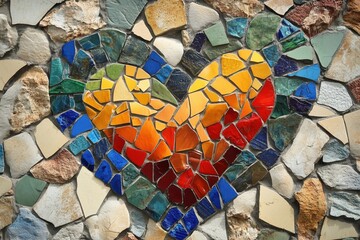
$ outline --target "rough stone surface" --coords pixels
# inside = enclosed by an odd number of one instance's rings
[[[46,64],[49,60],[51,56],[51,50],[50,52],[49,42],[45,33],[37,29],[27,28],[21,36],[19,42],[19,49],[17,52],[17,56],[23,60],[31,63],[38,64]]]
[[[350,31],[347,31],[343,40],[342,44],[335,55],[330,66],[328,70],[325,74],[325,77],[338,81],[343,82],[348,82],[354,79],[360,75],[359,61],[358,57],[360,54],[360,37]]]
[[[48,91],[49,80],[45,72],[39,67],[33,67],[22,75],[6,93],[2,96],[0,103],[0,142],[9,135],[10,131],[19,132],[25,127],[40,120],[51,113],[50,106],[50,99]]]
[[[298,179],[303,179],[309,175],[314,169],[314,164],[319,160],[322,155],[322,148],[329,139],[329,136],[322,131],[315,123],[308,119],[304,119],[300,127],[297,135],[294,140],[292,145],[281,155],[282,160],[285,164],[294,174]]]
[[[52,223],[56,227],[58,227],[72,222],[82,217],[83,216],[80,204],[76,196],[75,191],[76,188],[74,183],[70,183],[62,185],[50,184],[46,191],[34,206],[34,211],[43,219],[47,221]]]
[[[292,198],[293,194],[294,194],[295,188],[294,182],[291,176],[287,171],[284,165],[280,164],[274,167],[269,171],[270,173],[272,183],[272,187],[279,193],[287,198]]]
[[[241,1],[235,0],[221,0],[223,1],[215,0],[205,0],[207,3],[220,12],[232,17],[253,17],[260,12],[264,10],[264,5],[261,1],[257,0],[245,0]]]
[[[216,240],[220,240],[227,239],[226,224],[225,218],[226,219],[224,210],[222,211],[213,216],[207,221],[198,227],[199,230],[207,234],[211,239]]]
[[[40,23],[40,27],[46,27],[46,31],[54,42],[64,42],[79,37],[89,34],[106,25],[99,15],[100,13],[100,7],[99,0],[86,1],[72,0],[68,0],[63,4],[49,12],[43,19]]]
[[[265,5],[270,8],[274,11],[280,15],[284,15],[293,5],[293,1],[291,0],[270,0],[265,2]]]
[[[348,83],[347,85],[349,89],[357,103],[360,103],[360,78],[356,79]]]
[[[219,15],[214,9],[195,3],[190,3],[189,5],[188,16],[188,20],[190,28],[195,32],[202,30],[206,27],[215,22],[219,20]]]
[[[360,190],[360,174],[351,167],[352,166],[347,165],[335,164],[331,164],[333,165],[329,165],[321,167],[317,170],[317,172],[322,180],[327,186],[340,190]]]
[[[184,27],[187,23],[185,7],[183,0],[159,0],[155,2],[147,5],[145,11],[145,15],[148,23],[152,29],[153,33],[157,36],[169,31],[180,28]]]
[[[326,240],[341,239],[353,237],[358,237],[358,234],[353,224],[346,222],[326,217],[322,226],[320,237],[321,240]]]
[[[131,225],[130,230],[135,236],[140,238],[146,232],[146,228],[148,221],[148,217],[141,211],[136,208],[128,206],[127,209],[128,207],[129,212]]]
[[[147,240],[164,240],[167,234],[161,227],[160,225],[155,222],[151,219],[149,219],[147,226],[147,230],[144,239]]]
[[[323,219],[325,215],[327,210],[327,206],[325,194],[323,190],[322,185],[319,179],[314,178],[310,178],[305,180],[301,190],[295,194],[295,199],[299,202],[300,210],[297,221],[298,229],[298,239],[301,240],[313,239],[318,227],[319,222]]]
[[[0,80],[0,91],[2,91],[3,90],[5,86],[16,73],[22,68],[26,66],[26,62],[25,62],[21,60],[11,59],[8,59],[4,60],[0,60],[0,73],[1,71]]]
[[[80,165],[75,157],[66,149],[62,149],[60,152],[51,159],[43,161],[33,167],[30,171],[34,177],[45,181],[51,183],[55,183],[60,184],[65,183],[71,179],[79,170]]]
[[[7,193],[8,192],[12,189],[12,183],[11,179],[4,175],[5,176],[0,176],[0,197]]]
[[[325,105],[331,107],[336,110],[341,112],[350,109],[353,104],[352,99],[344,85],[340,83],[327,81],[322,81],[320,89],[320,92],[319,97],[317,103]]]
[[[350,154],[350,149],[349,151],[348,145],[344,145],[335,139],[331,139],[328,143],[326,143],[323,149],[324,154],[323,157],[322,161],[325,163],[329,163],[333,162],[340,161],[344,160],[348,158]]]
[[[18,178],[27,173],[30,169],[35,164],[42,159],[42,158],[36,145],[30,134],[24,132],[20,134],[7,139],[4,142],[4,146],[6,163],[9,165],[12,178]]]
[[[13,218],[16,216],[15,201],[13,197],[1,197],[0,200],[0,217],[1,215],[0,222],[0,230],[9,225],[13,222]]]
[[[349,140],[350,150],[351,155],[357,160],[360,160],[360,131],[359,124],[360,114],[360,110],[358,110],[344,115],[344,118],[347,130]]]
[[[360,1],[358,0],[349,0],[347,3],[347,10],[343,17],[345,24],[345,25],[354,30],[359,34],[360,34]]]
[[[359,220],[360,218],[360,196],[356,193],[340,192],[336,192],[331,195],[329,202],[331,202],[330,213],[331,216],[336,217],[344,216],[348,218],[353,218],[351,219]]]
[[[198,231],[194,231],[190,236],[188,239],[189,240],[208,240],[208,239],[203,233]]]
[[[176,66],[181,60],[184,52],[184,48],[182,44],[179,40],[172,38],[162,37],[158,37],[154,40],[153,44],[155,48],[159,50],[159,51],[171,65]]]
[[[4,5],[8,0],[0,0],[0,6]]]
[[[229,205],[226,212],[228,224],[229,232],[228,239],[231,240],[241,239],[248,240],[255,240],[258,234],[258,230],[256,227],[256,223],[251,215],[255,207],[256,202],[257,190],[258,189],[254,188],[241,194],[231,203]]]
[[[11,50],[16,46],[18,38],[18,34],[16,28],[10,26],[7,19],[7,16],[3,14],[0,14],[0,57],[3,57],[7,52]]]
[[[26,208],[19,208],[19,214],[14,222],[8,228],[6,232],[9,237],[9,239],[14,240],[34,239],[39,240],[47,240],[50,235],[45,222],[41,220],[32,214],[30,210]]]
[[[282,232],[271,229],[263,228],[259,233],[257,240],[288,240],[290,239],[290,235],[288,233],[284,232]]]
[[[130,227],[130,218],[128,210],[125,204],[122,199],[118,199],[115,197],[109,197],[103,205],[100,210],[98,214],[87,219],[85,222],[86,225],[89,230],[92,240],[112,240],[116,238],[122,231]]]
[[[76,224],[70,225],[68,225],[62,228],[53,236],[52,240],[79,240],[81,237],[83,233],[84,229],[84,224],[81,222]]]

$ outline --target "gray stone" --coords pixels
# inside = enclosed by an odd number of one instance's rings
[[[339,190],[360,190],[360,174],[354,170],[351,166],[338,164],[330,164],[332,165],[323,166],[319,168],[318,168],[317,172],[321,178],[324,183],[328,186]]]
[[[226,212],[222,211],[213,216],[207,221],[198,227],[199,230],[207,234],[211,239],[216,240],[222,240],[227,239],[226,224],[226,220],[225,213]]]
[[[47,228],[46,223],[35,216],[31,212],[31,211],[25,208],[20,208],[19,212],[20,212],[16,219],[8,228],[6,232],[9,237],[9,239],[14,240],[34,239],[39,240],[47,240],[49,236],[49,232]]]
[[[188,22],[191,29],[195,32],[202,30],[206,27],[219,20],[219,14],[213,9],[193,2],[189,4],[188,17]]]
[[[345,145],[344,145],[337,140],[336,139],[332,139],[327,143],[326,143],[323,149],[323,157],[322,161],[325,163],[327,163],[345,160],[345,159],[349,157],[350,153],[349,148]]]
[[[318,99],[317,103],[325,105],[331,107],[336,110],[342,112],[347,110],[351,108],[353,104],[352,99],[344,85],[340,83],[327,81],[322,81],[320,88],[319,98]]]
[[[10,26],[7,19],[7,16],[3,14],[0,14],[0,57],[3,57],[7,52],[11,50],[16,46],[18,38],[18,34],[16,28]]]
[[[76,224],[70,225],[68,225],[62,228],[53,236],[52,240],[79,240],[81,237],[83,233],[84,229],[84,224],[81,222]]]
[[[148,217],[141,211],[136,208],[128,206],[130,217],[131,225],[130,230],[135,236],[140,238],[140,237],[144,235],[148,221]]]
[[[357,193],[339,192],[334,192],[330,198],[331,205],[330,210],[330,215],[334,217],[338,217],[343,216],[357,220],[359,220],[360,218],[360,197]]]
[[[358,110],[344,115],[344,118],[348,135],[351,155],[357,160],[360,160],[360,131],[359,124],[360,114],[360,110]]]
[[[16,215],[15,202],[14,197],[1,197],[0,200],[0,230],[9,225],[13,222],[13,219]]]
[[[288,233],[284,232],[282,232],[271,229],[264,228],[263,230],[262,228],[258,236],[257,240],[289,240],[290,236]]]
[[[280,164],[274,167],[269,171],[271,178],[272,183],[272,187],[279,193],[287,198],[291,198],[293,196],[295,189],[295,185],[293,180],[291,176],[287,171],[284,165],[280,163]]]
[[[0,6],[4,5],[8,0],[0,0]]]

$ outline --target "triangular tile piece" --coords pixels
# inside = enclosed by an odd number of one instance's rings
[[[329,108],[322,106],[323,105],[314,104],[313,108],[312,109],[309,114],[309,116],[314,117],[328,117],[336,115],[336,113],[332,110]]]
[[[346,129],[343,117],[341,116],[338,116],[334,117],[319,121],[318,124],[322,127],[332,135],[339,140],[344,144],[347,144],[348,142],[348,138]]]
[[[133,101],[134,99],[133,95],[130,92],[127,87],[123,78],[121,78],[123,77],[119,78],[115,86],[113,96],[113,100],[114,102],[121,101]]]

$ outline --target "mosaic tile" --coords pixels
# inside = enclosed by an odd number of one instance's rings
[[[63,131],[69,127],[79,118],[80,114],[77,112],[73,110],[69,110],[59,115],[56,119],[60,127],[60,130]]]
[[[287,56],[295,60],[301,60],[308,61],[312,61],[314,57],[313,55],[313,51],[312,47],[308,46],[303,46],[299,47],[286,53],[286,57]]]
[[[113,29],[104,29],[99,32],[101,39],[101,43],[107,55],[112,62],[116,62],[119,58],[121,50],[123,47],[125,42],[126,36],[126,34],[120,31]]]
[[[281,42],[282,47],[282,51],[285,52],[292,50],[306,43],[307,41],[308,40],[304,37],[304,33],[300,32],[299,34],[295,35],[295,36]]]
[[[66,43],[62,46],[62,56],[67,60],[69,64],[72,64],[74,61],[75,56],[77,51],[76,46],[76,44],[74,40],[73,40]]]
[[[119,62],[128,64],[132,64],[136,66],[139,66],[143,64],[150,54],[150,49],[145,42],[142,41],[134,37],[129,36],[126,41],[121,53],[119,60]]]
[[[148,204],[151,200],[155,190],[155,186],[152,185],[149,181],[142,177],[141,177],[125,190],[125,194],[129,202],[138,208],[142,210],[145,209]]]
[[[235,19],[226,20],[227,32],[230,35],[234,37],[242,38],[245,34],[245,30],[247,26],[248,22],[248,19],[246,18],[233,18]]]
[[[179,100],[183,100],[185,98],[186,92],[191,82],[191,77],[186,73],[178,69],[175,69],[170,76],[166,84],[166,86],[171,93]]]
[[[0,173],[3,173],[5,169],[5,161],[4,156],[5,158],[4,153],[4,148],[2,144],[0,146]]]
[[[277,63],[274,67],[275,72],[275,76],[281,76],[294,71],[298,70],[298,67],[295,61],[292,60],[285,56],[281,56]]]
[[[95,160],[93,156],[93,155],[89,149],[88,149],[84,151],[81,157],[81,164],[89,170],[92,171],[94,171],[95,164]]]
[[[60,84],[55,86],[51,88],[50,89],[49,93],[52,94],[68,94],[83,93],[85,88],[85,84],[82,82],[77,81],[72,79],[64,79]]]
[[[280,58],[281,56],[281,54],[277,45],[273,44],[272,44],[268,47],[266,47],[262,50],[265,57],[269,65],[272,67],[275,65]]]
[[[16,183],[15,188],[15,199],[16,203],[25,206],[32,207],[37,201],[40,197],[47,184],[46,182],[32,177],[27,175],[23,177]]]
[[[211,60],[213,60],[215,59],[222,54],[234,51],[241,48],[242,46],[241,42],[237,39],[233,38],[229,38],[229,44],[214,47],[209,43],[207,41],[203,47],[204,54]]]
[[[84,136],[80,136],[73,140],[69,146],[69,149],[73,155],[78,155],[80,152],[85,150],[89,148],[90,147],[90,143],[88,142]]]
[[[204,30],[204,32],[213,47],[215,47],[221,45],[228,44],[229,42],[229,41],[226,35],[225,28],[222,22],[220,21],[210,27]]]
[[[151,41],[153,38],[152,34],[151,33],[144,20],[140,20],[135,23],[132,29],[133,34],[147,41]]]
[[[194,38],[192,43],[191,43],[190,47],[194,49],[198,52],[200,52],[204,44],[206,39],[206,35],[202,32],[200,32],[196,34]]]
[[[320,68],[319,64],[313,64],[315,65],[306,66],[299,70],[293,73],[289,74],[288,75],[288,76],[297,77],[303,78],[311,80],[315,82],[317,82],[320,76]]]
[[[209,64],[209,62],[206,58],[196,51],[189,49],[190,50],[186,50],[181,60],[181,64],[188,70],[193,74],[191,75],[197,75],[203,68]]]

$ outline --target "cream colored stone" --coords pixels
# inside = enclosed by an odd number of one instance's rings
[[[133,27],[132,32],[137,36],[147,41],[151,41],[153,38],[153,37],[149,29],[145,23],[142,19],[136,23],[135,24]]]
[[[213,9],[193,2],[189,4],[188,16],[188,20],[190,28],[195,32],[202,30],[206,27],[219,20],[219,14]]]
[[[270,8],[274,11],[280,15],[285,15],[285,14],[293,5],[293,0],[269,0],[265,2],[265,5]]]
[[[0,73],[1,71],[0,78],[0,91],[2,91],[4,87],[13,76],[21,69],[25,66],[26,66],[26,62],[25,62],[21,60],[9,59],[10,60],[5,59],[7,60],[0,60]]]
[[[97,213],[99,209],[105,198],[110,190],[110,187],[105,186],[103,182],[95,177],[94,174],[84,167],[82,167],[77,177],[77,195],[79,199],[85,218],[86,218]]]
[[[355,237],[355,238],[359,236],[354,226],[350,223],[337,220],[326,217],[322,226],[322,229],[320,235],[320,240],[331,240],[347,238]]]
[[[188,240],[208,240],[208,238],[202,233],[198,231],[194,231],[189,237]]]
[[[272,182],[272,187],[279,193],[287,198],[292,198],[293,195],[295,190],[295,185],[293,180],[291,176],[287,171],[285,167],[281,162],[280,164],[274,167],[270,170],[270,174]]]
[[[41,151],[45,158],[49,158],[50,157],[58,151],[61,147],[67,143],[69,139],[47,118],[43,120],[36,126],[35,133],[35,138],[38,145]]]
[[[80,240],[84,230],[84,224],[81,222],[76,224],[70,225],[66,225],[68,226],[63,227],[56,233],[52,239],[53,240]]]
[[[348,138],[347,134],[344,120],[342,116],[335,116],[337,117],[328,118],[324,120],[319,121],[318,124],[322,127],[332,135],[339,140],[344,144],[347,144],[348,142]]]
[[[0,197],[12,189],[12,183],[11,179],[7,177],[4,175],[5,176],[0,176]]]
[[[0,230],[9,225],[14,221],[16,214],[15,204],[15,200],[14,197],[1,197],[0,200]]]
[[[147,226],[147,230],[144,239],[147,240],[164,240],[167,234],[161,227],[160,225],[155,222],[151,219],[149,219],[148,222]]]
[[[336,112],[328,108],[321,105],[315,104],[314,105],[312,109],[309,114],[309,116],[314,117],[328,117],[336,115]]]
[[[351,155],[355,158],[355,159],[360,160],[360,129],[359,124],[360,114],[360,110],[358,110],[344,115],[344,118],[348,135]]]
[[[222,240],[227,239],[226,222],[225,212],[223,211],[222,211],[213,216],[208,220],[200,225],[198,229],[208,235],[211,239],[216,240]]]
[[[169,63],[173,66],[174,66],[178,65],[182,58],[184,52],[184,48],[182,44],[179,40],[173,38],[161,37],[157,37],[154,41],[153,46],[157,49],[158,49],[160,53],[164,56],[168,63]]]
[[[286,230],[290,232],[295,233],[294,210],[292,206],[283,198],[277,193],[273,190],[265,186],[260,185],[259,208],[259,218],[264,221],[273,226]]]

